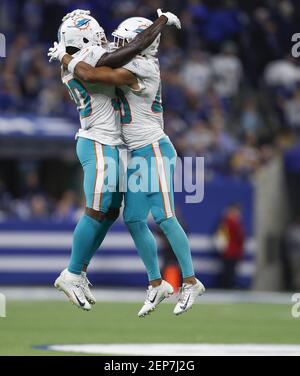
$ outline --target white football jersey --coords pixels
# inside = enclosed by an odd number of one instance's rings
[[[163,112],[161,94],[161,84],[160,71],[158,59],[151,57],[143,57],[139,56],[123,67],[133,73],[139,81],[140,86],[140,90],[136,91],[128,87],[116,88],[117,98],[115,102],[115,108],[120,111],[121,117],[121,123],[122,139],[130,150],[137,149],[157,141],[161,138],[165,136],[164,130]]]
[[[82,82],[78,77],[63,68],[62,73],[62,80],[68,90],[71,97],[75,102],[80,115],[81,128],[77,133],[76,138],[80,136],[86,138],[108,145],[117,145],[122,144],[121,136],[120,117],[119,113],[114,110],[112,101],[115,97],[115,87],[99,83],[96,84],[92,83]],[[98,61],[101,57],[107,51],[101,47],[97,46],[91,46],[77,52],[73,56],[95,67]]]

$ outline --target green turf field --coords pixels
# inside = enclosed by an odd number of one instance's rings
[[[136,314],[141,305],[134,303],[98,303],[91,312],[83,312],[66,302],[9,302],[7,308],[7,318],[0,318],[0,355],[58,355],[59,353],[43,350],[35,350],[31,346],[49,344],[112,343],[236,343],[251,343],[300,344],[300,320],[292,318],[289,305],[236,304],[216,305],[201,304],[196,306],[187,314],[177,317],[172,314],[173,304],[162,304],[156,312],[143,319],[139,319]]]

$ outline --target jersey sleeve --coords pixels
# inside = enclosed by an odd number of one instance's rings
[[[76,57],[77,58],[95,67],[100,58],[107,52],[105,49],[99,46],[90,46],[80,51]]]
[[[123,67],[131,72],[141,79],[146,78],[151,74],[149,67],[141,60],[137,59],[134,59]]]
[[[131,89],[132,91],[137,92],[143,92],[147,89],[146,80],[149,76],[150,78],[152,74],[150,67],[143,60],[135,59],[122,67],[126,69],[135,75],[138,81],[140,88],[139,90],[135,90]]]

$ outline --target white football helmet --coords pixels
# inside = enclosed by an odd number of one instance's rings
[[[122,22],[112,34],[114,38],[114,43],[116,47],[120,47],[131,41],[133,39],[140,33],[152,25],[152,21],[142,17],[133,17],[129,18]],[[145,50],[141,53],[144,55],[157,56],[161,36],[160,33],[153,43]]]
[[[90,46],[96,45],[106,47],[107,43],[106,36],[104,30],[94,18],[88,15],[81,15],[69,18],[62,23],[59,29],[58,34],[58,41],[63,41],[66,47],[74,47],[80,49]]]

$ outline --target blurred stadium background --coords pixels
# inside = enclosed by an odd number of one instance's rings
[[[283,308],[279,303],[291,304],[291,292],[300,291],[300,60],[291,57],[292,35],[300,31],[300,3],[296,0],[252,0],[246,1],[224,0],[103,0],[99,1],[45,0],[2,0],[0,4],[0,32],[6,35],[7,57],[0,60],[0,290],[8,297],[8,317],[0,322],[1,334],[0,353],[34,353],[30,346],[48,343],[133,342],[242,343],[299,343],[299,328],[288,307]],[[93,262],[90,278],[94,285],[100,287],[97,296],[104,301],[113,297],[115,302],[98,307],[87,325],[78,312],[61,302],[53,304],[45,300],[60,298],[54,289],[49,288],[57,275],[65,266],[69,257],[72,232],[84,206],[81,188],[81,168],[76,158],[74,135],[79,126],[78,113],[59,79],[59,65],[47,63],[46,52],[56,38],[61,19],[66,13],[76,8],[89,9],[100,22],[108,36],[123,19],[137,15],[155,19],[158,7],[175,12],[182,20],[183,30],[168,29],[164,32],[160,49],[166,131],[174,143],[180,156],[205,156],[205,196],[201,204],[184,204],[184,194],[177,193],[177,212],[190,237],[197,275],[209,288],[201,311],[197,308],[181,322],[169,319],[168,306],[162,308],[162,316],[152,316],[147,328],[135,320],[136,311],[147,282],[145,272],[121,219],[115,224]],[[236,252],[237,274],[230,284],[222,271],[226,261],[218,248],[218,238],[227,225],[230,230],[231,241],[240,244]],[[178,285],[177,267],[164,239],[158,232],[160,254],[166,277]],[[118,312],[123,310],[133,317],[126,328],[122,328]],[[210,293],[210,288],[237,288],[245,293]],[[116,327],[99,328],[99,337],[94,330],[110,315]],[[273,294],[255,295],[244,290],[286,291],[287,295]],[[132,305],[123,302],[122,292],[123,288],[131,288]],[[164,328],[169,321],[168,333],[160,336],[156,324]],[[225,304],[216,310],[212,302]],[[232,304],[241,301],[253,303],[237,305]],[[198,325],[201,317],[206,328]],[[256,305],[264,301],[273,305]],[[50,323],[45,333],[45,322]]]

